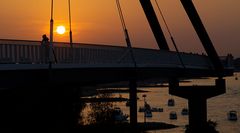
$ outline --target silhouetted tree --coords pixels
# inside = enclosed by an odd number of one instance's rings
[[[88,125],[89,124],[102,124],[106,123],[110,124],[114,122],[113,115],[114,107],[113,109],[113,104],[110,102],[94,102],[90,104],[90,107],[91,111],[87,118]],[[105,93],[103,94],[98,94],[97,98],[109,98],[110,96],[110,94],[109,93]]]
[[[203,129],[206,131],[203,133],[218,133],[220,132],[216,130],[217,124],[217,122],[210,120],[208,120],[206,127],[206,129]],[[189,125],[185,125],[187,126],[184,128],[186,128],[185,133],[191,133],[189,129]]]
[[[77,119],[76,120],[79,125],[83,125],[84,122],[83,111],[86,106],[86,104],[81,101],[75,105],[75,111],[77,115]]]

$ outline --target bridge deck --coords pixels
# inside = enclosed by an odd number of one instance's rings
[[[98,45],[75,44],[72,50],[68,45],[63,43],[55,43],[54,47],[57,63],[52,65],[51,71],[49,71],[49,64],[41,64],[42,57],[40,43],[41,42],[33,41],[20,41],[0,40],[0,80],[7,84],[10,80],[20,84],[27,81],[32,83],[47,82],[50,73],[52,79],[56,82],[61,83],[61,82],[68,83],[78,82],[80,84],[85,84],[104,83],[129,80],[130,78],[137,77],[138,80],[151,79],[157,79],[175,77],[183,77],[187,78],[202,77],[209,77],[216,76],[213,66],[207,56],[187,53],[179,53],[179,59],[178,53],[169,51],[135,48],[133,49],[134,57],[136,61],[137,67],[135,68],[128,49],[125,47],[118,47]],[[225,76],[232,75],[232,68],[231,67],[226,67]],[[180,61],[181,57],[183,61],[183,65]]]

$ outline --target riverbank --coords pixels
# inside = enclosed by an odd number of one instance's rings
[[[129,93],[129,89],[127,88],[107,88],[105,89],[100,89],[96,91],[99,93]],[[142,90],[138,89],[137,92],[138,93],[145,93],[150,91],[148,91]]]

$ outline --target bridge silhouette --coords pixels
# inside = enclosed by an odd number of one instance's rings
[[[169,94],[176,95],[186,98],[193,95],[192,91],[196,92],[195,95],[206,97],[210,97],[224,93],[225,91],[224,85],[217,83],[216,87],[209,86],[199,87],[190,86],[186,87],[179,87],[177,78],[188,78],[211,77],[218,76],[218,72],[214,70],[214,66],[208,56],[201,54],[183,53],[179,53],[172,51],[160,50],[137,48],[133,48],[133,53],[136,64],[136,67],[132,60],[129,48],[125,47],[77,43],[73,44],[73,50],[68,43],[62,43],[58,42],[54,43],[54,49],[56,57],[56,61],[49,68],[49,62],[42,62],[40,41],[12,40],[0,39],[0,79],[1,97],[4,102],[3,107],[7,108],[3,114],[19,110],[8,106],[15,105],[23,96],[30,101],[23,101],[34,107],[35,103],[38,107],[37,111],[33,111],[33,115],[23,114],[23,116],[7,115],[8,123],[12,123],[14,117],[22,119],[36,121],[37,118],[40,122],[44,121],[43,118],[49,120],[49,125],[56,122],[56,115],[64,115],[69,118],[63,120],[70,124],[73,119],[69,116],[72,112],[65,112],[57,110],[53,104],[59,100],[64,101],[63,108],[70,108],[69,104],[75,103],[80,96],[85,92],[91,91],[96,89],[100,86],[105,84],[112,85],[119,83],[124,83],[124,86],[130,88],[130,99],[136,99],[136,88],[142,83],[146,84],[154,82],[170,82],[170,87]],[[229,63],[225,64],[223,76],[228,76],[232,75],[232,65]],[[197,104],[193,103],[193,108],[199,107],[194,111],[198,113],[205,106],[199,106],[203,103]],[[137,106],[135,103],[135,111],[133,106],[130,108],[132,113],[137,114]],[[130,120],[136,120],[130,123],[136,123],[137,117],[131,114]],[[49,108],[53,112],[44,112],[41,108]],[[34,113],[41,113],[44,115],[35,116]],[[28,98],[32,96],[37,98]],[[6,127],[10,125],[13,126],[12,124],[8,124]],[[34,104],[30,102],[32,99]],[[46,97],[43,100],[42,96]],[[20,124],[19,126],[25,127]],[[31,125],[36,128],[36,126]]]
[[[56,62],[53,63],[51,68],[53,72],[51,73],[52,82],[59,84],[77,84],[75,83],[86,85],[96,83],[107,83],[125,81],[129,81],[131,71],[135,70],[138,76],[136,78],[140,80],[154,79],[159,79],[169,77],[183,77],[187,78],[217,76],[217,74],[214,70],[214,66],[206,55],[202,55],[189,53],[177,53],[173,51],[159,50],[138,48],[134,48],[133,51],[134,58],[136,62],[137,67],[135,68],[128,48],[126,47],[91,44],[76,43],[72,49],[68,43],[63,43],[57,42],[53,44],[56,58]],[[49,62],[42,62],[41,45],[40,41],[13,40],[1,39],[0,42],[0,52],[1,50],[0,59],[0,70],[2,74],[1,78],[3,82],[0,86],[5,87],[27,85],[24,81],[28,81],[31,84],[38,84],[48,82],[49,74]],[[225,66],[225,75],[231,74],[232,66]],[[19,75],[19,77],[11,75],[12,74]],[[24,75],[19,73],[24,72]],[[7,82],[11,80],[11,83]]]
[[[226,58],[226,65],[221,61],[191,0],[180,0],[206,52],[206,55],[179,52],[172,36],[171,39],[175,47],[176,51],[170,51],[166,40],[157,18],[150,0],[140,0],[140,2],[155,38],[160,50],[137,48],[132,48],[131,43],[122,13],[119,1],[117,1],[120,16],[127,45],[127,47],[111,46],[91,44],[76,43],[70,46],[70,43],[51,42],[53,38],[50,34],[50,48],[55,58],[50,57],[48,62],[43,62],[40,41],[13,40],[3,39],[0,40],[0,86],[1,90],[0,99],[3,109],[0,113],[3,114],[2,119],[5,122],[3,127],[9,130],[14,130],[10,127],[27,128],[24,124],[29,124],[34,127],[43,127],[43,123],[47,118],[48,122],[44,124],[45,128],[54,125],[60,127],[67,127],[67,133],[76,126],[79,112],[77,112],[80,92],[85,87],[91,86],[95,87],[98,85],[109,83],[128,82],[127,86],[130,94],[130,123],[134,130],[137,124],[137,88],[140,82],[163,79],[169,83],[169,94],[175,95],[184,98],[188,100],[189,110],[189,132],[196,133],[207,132],[207,99],[222,94],[226,92],[226,85],[224,77],[233,75],[233,69],[230,58]],[[198,78],[200,77],[216,77],[215,85],[191,86],[180,86],[179,83],[181,78]],[[26,121],[21,123],[13,124],[13,121],[17,121],[16,118]],[[25,105],[21,109],[14,107],[19,105]],[[15,115],[23,110],[23,116]],[[53,20],[51,17],[51,30],[53,27]],[[27,105],[21,104],[27,101],[31,107]],[[32,110],[29,116],[27,109]],[[60,120],[59,115],[64,117]],[[28,121],[34,121],[34,124]]]

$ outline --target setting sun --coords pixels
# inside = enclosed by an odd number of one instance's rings
[[[57,30],[56,30],[58,34],[62,34],[61,35],[65,33],[66,30],[64,26],[57,26]]]

